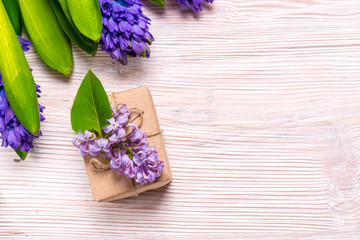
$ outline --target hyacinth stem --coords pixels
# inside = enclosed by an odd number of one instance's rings
[[[121,145],[128,151],[128,155],[131,161],[132,160],[133,160],[134,153],[133,152],[133,148],[129,148],[125,146],[124,142],[121,142]]]
[[[4,88],[8,99],[13,111],[18,119],[24,126],[28,130],[35,136],[39,135],[40,129],[40,117],[35,84],[31,71],[13,27],[8,16],[2,1],[0,1],[0,71]]]
[[[121,145],[128,151],[132,154],[133,152],[133,148],[129,148],[125,146],[124,142],[121,142]]]

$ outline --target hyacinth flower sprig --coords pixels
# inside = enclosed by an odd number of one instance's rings
[[[100,43],[103,50],[109,53],[112,58],[119,61],[121,64],[126,65],[128,61],[128,58],[132,58],[137,56],[150,58],[150,50],[149,46],[155,39],[149,31],[150,19],[143,14],[142,8],[144,5],[138,0],[99,0],[100,6],[102,12],[103,28]]]
[[[136,124],[130,120],[133,116],[134,112],[127,108],[126,104],[120,104],[116,106],[111,106],[105,91],[99,79],[90,70],[84,79],[77,92],[71,112],[71,120],[72,128],[77,134],[72,144],[77,147],[81,156],[89,155],[96,156],[103,154],[111,169],[129,178],[133,178],[137,183],[144,184],[155,181],[156,178],[160,176],[165,162],[160,161],[158,153],[154,146],[149,146],[148,137],[146,133],[142,132]]]

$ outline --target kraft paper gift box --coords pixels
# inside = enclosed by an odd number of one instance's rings
[[[162,171],[161,175],[153,182],[142,185],[122,175],[111,169],[107,170],[98,170],[94,168],[90,162],[93,156],[88,155],[84,157],[84,161],[91,187],[94,199],[99,202],[104,201],[114,201],[120,199],[138,195],[140,193],[152,189],[159,188],[171,182],[172,176],[168,159],[166,153],[162,133],[149,137],[149,146],[154,146],[158,152],[161,161],[163,161],[165,166]],[[110,103],[114,105],[120,103],[125,104],[129,108],[127,109],[136,108],[143,111],[143,121],[140,130],[149,134],[160,131],[160,128],[153,100],[149,89],[145,87],[139,87],[134,89],[118,93],[114,93],[109,96]],[[105,164],[105,156],[102,154],[95,157],[96,159]],[[136,119],[134,122],[139,123]]]

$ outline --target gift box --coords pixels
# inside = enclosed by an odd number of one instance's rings
[[[159,124],[153,100],[149,89],[145,87],[139,87],[134,89],[118,93],[114,93],[109,96],[110,103],[115,106],[120,103],[125,104],[130,109],[135,108],[143,112],[142,119],[141,130],[149,135],[153,135],[149,139],[149,145],[155,147],[158,153],[160,160],[164,162],[164,167],[160,176],[153,182],[142,185],[134,180],[124,176],[111,169],[98,169],[93,166],[93,158],[106,165],[105,155],[101,154],[95,157],[90,155],[84,156],[84,161],[91,187],[94,199],[99,202],[104,201],[113,201],[124,198],[135,196],[142,192],[152,189],[159,188],[171,182],[172,178],[171,170],[165,149],[164,143]],[[136,124],[139,119],[133,119]],[[156,132],[158,134],[151,134]]]

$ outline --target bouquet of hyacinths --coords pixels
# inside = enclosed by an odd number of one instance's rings
[[[9,146],[14,149],[21,159],[25,159],[29,150],[33,148],[32,141],[41,135],[40,126],[40,122],[45,119],[40,113],[45,108],[38,104],[37,99],[40,93],[39,86],[35,84],[30,68],[25,58],[24,52],[28,51],[31,42],[20,37],[17,37],[14,29],[5,9],[5,5],[0,1],[0,36],[0,119],[0,131],[2,142],[2,146],[7,147]],[[14,25],[14,18],[12,18],[13,22]],[[16,13],[16,11],[11,12]]]
[[[108,52],[112,58],[124,65],[128,63],[128,58],[141,57],[150,57],[150,45],[155,40],[149,30],[150,18],[143,14],[142,9],[145,5],[138,0],[27,0],[2,0],[16,32],[20,36],[24,26],[39,55],[45,63],[55,70],[66,75],[71,73],[73,65],[73,59],[70,41],[74,42],[80,48],[92,56],[96,54],[99,42],[100,42],[102,50]],[[197,13],[202,10],[202,5],[205,2],[212,4],[213,0],[175,0],[180,4],[181,8],[188,8]],[[165,6],[164,0],[150,0],[160,6]]]

